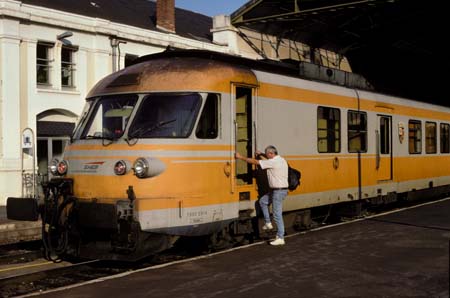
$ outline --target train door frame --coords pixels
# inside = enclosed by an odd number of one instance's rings
[[[377,126],[375,131],[376,137],[376,159],[377,181],[380,182],[389,181],[393,180],[393,137],[392,116],[383,114],[377,114]],[[387,123],[389,127],[386,127],[386,123]]]
[[[245,156],[252,157],[256,147],[256,118],[257,86],[253,85],[237,83],[231,83],[231,118],[232,131],[231,135],[232,153],[234,160],[234,153],[238,152]],[[251,205],[251,201],[257,197],[256,184],[254,180],[253,169],[253,165],[249,164],[244,164],[244,161],[239,161],[233,160],[231,193],[237,196],[238,201],[239,199],[240,210],[255,208]],[[246,138],[239,138],[238,134],[246,131]],[[242,146],[238,144],[239,140],[246,143],[243,151]],[[245,100],[245,102],[238,103],[238,100]],[[243,171],[240,173],[237,171]]]

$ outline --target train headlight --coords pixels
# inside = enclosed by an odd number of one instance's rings
[[[49,169],[52,175],[58,175],[58,166],[59,160],[57,159],[53,159],[50,164]]]
[[[148,161],[144,158],[138,158],[134,163],[133,168],[135,175],[139,178],[144,178],[148,177],[149,165]]]
[[[117,175],[124,175],[126,173],[127,169],[127,165],[125,161],[123,160],[119,160],[121,161],[116,162],[114,166],[114,173]]]
[[[58,175],[62,175],[61,176],[66,174],[68,169],[68,165],[67,161],[64,160],[60,161],[57,165],[57,171]]]

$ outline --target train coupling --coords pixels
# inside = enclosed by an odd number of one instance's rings
[[[7,197],[7,204],[6,208],[7,212],[7,218],[11,220],[26,221],[35,221],[39,220],[39,216],[43,211],[44,205],[44,201],[41,201],[37,198],[11,197]],[[53,197],[62,195],[66,197],[72,195],[73,180],[65,178],[56,178],[58,179],[53,179],[44,185],[45,195],[46,201],[51,194]]]

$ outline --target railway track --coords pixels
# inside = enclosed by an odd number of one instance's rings
[[[137,263],[128,263],[93,260],[77,263],[70,263],[66,262],[58,263],[53,263],[42,258],[34,259],[30,261],[20,261],[22,258],[19,253],[9,256],[10,261],[0,267],[0,297],[4,298],[25,295],[85,282],[126,272],[186,259],[208,253],[207,251],[191,250],[184,250],[179,247],[175,248],[142,260]]]
[[[40,250],[30,251],[24,251],[20,249],[15,249],[16,254],[11,253],[7,255],[0,257],[0,297],[12,297],[45,291],[98,279],[122,273],[160,265],[187,259],[194,258],[211,253],[207,247],[202,247],[203,242],[199,243],[185,242],[163,253],[160,253],[136,263],[129,263],[111,262],[95,260],[77,263],[67,263],[65,262],[57,264],[35,257],[41,254]],[[366,217],[371,217],[378,213],[391,212],[416,205],[423,202],[407,202],[400,204],[394,204],[387,208],[368,211],[361,217],[352,220],[360,220]],[[317,228],[321,229],[327,226],[332,226],[339,223],[331,220],[328,223],[322,222],[313,226],[312,231]],[[259,243],[266,241],[270,235],[261,235],[262,237],[254,242]],[[341,222],[352,222],[351,218],[342,218]],[[7,270],[12,273],[8,275],[2,275],[2,270]],[[4,248],[0,247],[0,252],[7,250]],[[296,233],[291,230],[289,234]],[[186,249],[189,247],[197,249]]]
[[[96,260],[72,264],[68,264],[56,266],[51,266],[36,272],[26,272],[35,265],[40,266],[48,265],[48,262],[31,264],[27,266],[23,266],[19,269],[26,269],[22,272],[19,272],[15,275],[10,276],[0,279],[0,292],[2,297],[12,297],[47,290],[72,284],[118,273],[111,269],[96,270],[96,266],[100,265],[101,261]]]

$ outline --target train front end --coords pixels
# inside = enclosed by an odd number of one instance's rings
[[[179,139],[186,139],[190,134],[203,102],[204,94],[193,92],[160,92],[156,93],[114,94],[95,96],[88,99],[85,112],[73,136],[73,140],[66,150],[62,160],[53,160],[49,169],[54,177],[47,185],[42,217],[46,224],[43,234],[43,240],[49,253],[60,255],[62,251],[73,255],[104,259],[136,259],[169,248],[179,235],[167,232],[168,222],[163,218],[148,218],[139,211],[143,209],[142,204],[149,204],[156,209],[158,204],[167,206],[167,196],[179,196],[176,192],[171,191],[174,187],[173,174],[167,166],[170,162],[168,153],[173,147],[181,146]],[[137,200],[137,195],[144,201]]]
[[[50,170],[53,177],[45,187],[45,196],[39,206],[34,199],[8,198],[8,215],[11,219],[36,220],[39,212],[43,222],[42,236],[48,258],[56,260],[67,255],[99,259],[135,260],[168,248],[180,237],[210,235],[221,230],[237,218],[239,213],[239,196],[230,192],[231,179],[230,166],[234,161],[228,125],[221,126],[221,118],[229,117],[224,96],[230,91],[230,81],[254,83],[255,77],[251,71],[196,57],[167,57],[157,55],[104,78],[88,94],[87,103],[72,138],[61,159],[51,161]]]

